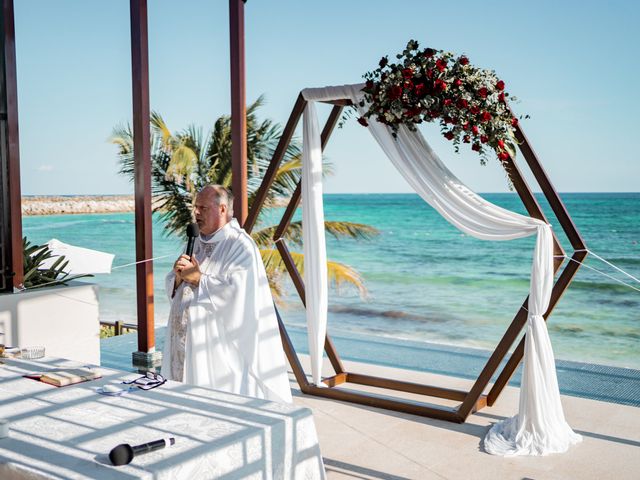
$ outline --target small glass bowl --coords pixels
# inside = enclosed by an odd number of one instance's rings
[[[37,359],[45,357],[45,346],[35,346],[33,347],[27,347],[21,349],[21,359]]]

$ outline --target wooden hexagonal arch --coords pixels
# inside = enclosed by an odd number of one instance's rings
[[[460,423],[464,422],[469,414],[495,402],[524,356],[524,337],[518,344],[492,386],[488,389],[489,382],[526,324],[527,317],[526,308],[528,296],[518,311],[470,390],[464,391],[360,374],[346,371],[328,332],[325,339],[325,351],[335,372],[333,376],[322,379],[329,388],[315,386],[309,382],[278,311],[279,326],[284,349],[301,390],[308,394]],[[567,257],[554,231],[554,270],[556,277],[548,309],[544,315],[546,320],[575,275],[587,253],[585,244],[562,201],[554,188],[522,130],[519,124],[516,128],[516,138],[523,157],[542,191],[573,249],[572,257]],[[277,171],[307,102],[300,93],[261,185],[258,190],[244,227],[246,231],[250,233],[256,221]],[[305,291],[303,279],[292,259],[283,236],[300,202],[301,186],[299,182],[274,235],[274,241],[303,304],[305,304]],[[369,393],[333,388],[345,382],[451,400],[460,402],[456,407],[442,406],[379,396]],[[503,165],[530,216],[548,222],[531,189],[513,159],[509,158]],[[349,99],[322,102],[334,105],[321,135],[321,145],[323,150],[344,108],[352,103]]]

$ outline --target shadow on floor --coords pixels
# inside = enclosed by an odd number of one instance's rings
[[[348,476],[353,478],[371,480],[375,479],[388,480],[409,480],[408,478],[386,473],[360,466],[340,461],[327,458],[323,458],[324,463],[327,474],[334,473]]]

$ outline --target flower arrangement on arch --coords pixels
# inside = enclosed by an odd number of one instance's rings
[[[411,39],[402,53],[397,55],[398,63],[390,63],[386,56],[381,59],[378,68],[364,75],[366,82],[364,89],[365,99],[370,105],[368,111],[357,121],[367,127],[367,119],[372,117],[391,128],[395,137],[400,126],[405,125],[413,132],[421,122],[439,122],[443,136],[454,143],[456,153],[461,143],[466,143],[481,156],[481,163],[485,165],[490,148],[495,151],[501,162],[515,155],[515,127],[518,122],[507,105],[507,99],[516,100],[505,91],[505,83],[497,77],[494,71],[478,68],[472,65],[466,56],[456,56],[452,53],[430,48],[420,49],[417,41]]]

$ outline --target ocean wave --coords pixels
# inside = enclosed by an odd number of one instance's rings
[[[548,325],[548,329],[553,332],[556,332],[562,334],[581,334],[585,332],[583,328],[573,325],[569,325],[565,326],[552,323]]]
[[[570,289],[587,290],[594,290],[610,292],[624,292],[626,293],[632,291],[629,287],[612,281],[606,282],[592,281],[578,280],[574,280],[569,287]]]
[[[640,265],[640,258],[634,257],[614,257],[612,258],[606,258],[607,261],[616,265],[620,267],[626,265]],[[595,258],[589,263],[593,265],[599,264],[598,263]],[[590,256],[586,258],[591,258]]]
[[[520,288],[529,286],[530,278],[508,274],[504,275],[497,272],[486,273],[482,276],[470,275],[468,271],[463,275],[458,276],[452,275],[418,275],[405,272],[390,272],[361,272],[366,282],[370,282],[377,281],[387,283],[406,285],[416,284],[421,285],[457,285],[485,287],[498,284],[503,286]]]
[[[23,226],[23,229],[28,232],[32,231],[51,230],[55,230],[72,226],[86,224],[95,222],[91,219],[77,219],[79,220],[68,221],[54,222],[50,222],[44,223],[40,225],[27,225]]]
[[[101,219],[100,221],[102,225],[123,224],[135,224],[134,220],[125,219],[119,220],[105,219]]]
[[[430,317],[422,315],[395,310],[380,310],[369,308],[334,305],[329,307],[329,311],[332,313],[344,314],[365,317],[376,317],[394,320],[407,320],[416,321],[424,323],[443,323],[447,321],[446,319]]]

